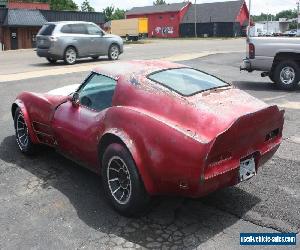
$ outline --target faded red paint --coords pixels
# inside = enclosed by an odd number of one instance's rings
[[[127,15],[126,18],[130,18],[147,17],[148,19],[148,35],[149,37],[170,38],[174,38],[179,37],[179,27],[180,23],[187,11],[191,3],[187,3],[187,5],[177,12],[152,13],[148,13],[135,15]]]
[[[91,170],[100,173],[101,161],[99,157],[98,146],[103,136],[107,134],[113,134],[119,137],[125,144],[132,155],[147,190],[151,195],[164,194],[178,194],[191,197],[198,197],[221,188],[234,185],[239,182],[238,176],[240,160],[250,155],[254,156],[257,169],[271,158],[278,148],[282,139],[283,117],[283,111],[279,111],[278,106],[270,106],[243,92],[230,86],[225,88],[203,92],[190,97],[183,97],[146,78],[146,74],[162,69],[183,67],[183,65],[160,61],[134,61],[100,65],[95,71],[118,80],[114,95],[112,108],[97,112],[81,106],[77,107],[73,106],[68,96],[58,96],[25,92],[19,95],[15,104],[21,107],[29,124],[30,134],[34,142],[49,144],[65,154],[88,166]],[[266,140],[266,135],[277,128],[280,133],[270,140]]]
[[[7,5],[7,8],[10,9],[33,9],[46,10],[50,10],[50,6],[49,3],[30,2],[13,1],[9,1]]]
[[[248,23],[249,19],[249,12],[246,2],[244,2],[236,19],[236,21],[240,23],[240,25],[243,25]]]

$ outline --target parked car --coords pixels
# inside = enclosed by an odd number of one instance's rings
[[[93,23],[89,22],[49,22],[41,28],[37,36],[37,55],[41,57],[45,57],[50,63],[54,63],[58,60],[64,60],[66,64],[74,64],[78,58],[90,57],[94,59],[98,59],[98,57],[107,55],[112,60],[117,60],[120,54],[123,53],[123,40],[118,36],[105,33],[100,27]]]
[[[246,57],[243,61],[241,66],[241,70],[245,70],[249,72],[258,71],[262,71],[261,77],[269,76],[270,80],[278,85],[281,89],[288,90],[293,90],[297,87],[300,80],[300,67],[299,63],[300,55],[300,38],[278,37],[251,37],[247,39],[248,49]]]
[[[60,152],[101,175],[105,196],[119,213],[128,216],[135,216],[143,212],[148,205],[151,197],[164,194],[192,197],[200,197],[219,189],[237,184],[254,176],[262,165],[273,156],[281,143],[284,118],[284,111],[280,111],[277,106],[271,106],[217,78],[202,71],[185,66],[164,61],[132,61],[104,64],[93,70],[81,85],[71,85],[44,93],[23,92],[17,98],[11,108],[15,126],[16,139],[19,149],[27,155],[36,152],[39,144],[45,144],[55,148]]]

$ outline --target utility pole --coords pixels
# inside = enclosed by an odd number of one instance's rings
[[[195,29],[195,37],[199,37],[197,35],[197,5],[196,0],[195,1],[195,11],[194,16],[195,14],[195,21],[194,19],[195,23],[194,27]]]

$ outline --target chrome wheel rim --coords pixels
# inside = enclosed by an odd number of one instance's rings
[[[66,61],[71,64],[75,62],[76,60],[76,51],[73,49],[71,48],[67,50],[66,53]]]
[[[109,160],[107,170],[107,178],[108,184],[111,194],[114,198],[117,203],[122,204],[126,204],[129,200],[131,196],[132,187],[129,170],[125,162],[120,157],[116,156],[114,156]]]
[[[23,114],[20,113],[18,116],[17,121],[16,128],[17,142],[20,148],[22,149],[26,147],[27,147],[29,140],[29,135],[27,126],[24,119]]]
[[[280,73],[280,78],[281,82],[287,85],[288,85],[294,82],[296,76],[295,71],[292,67],[288,66],[287,66],[283,68]]]
[[[112,59],[115,60],[118,58],[119,54],[119,50],[117,46],[112,46],[111,49],[110,54]]]

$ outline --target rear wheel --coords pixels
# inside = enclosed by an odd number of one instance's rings
[[[64,57],[64,59],[65,63],[71,65],[76,63],[77,56],[77,52],[75,48],[73,47],[68,47],[65,52]]]
[[[47,61],[52,64],[54,64],[58,61],[56,59],[48,58],[47,57]]]
[[[150,201],[150,198],[146,191],[142,180],[139,174],[136,166],[129,151],[121,144],[113,143],[107,147],[104,153],[102,161],[102,178],[105,196],[110,202],[112,206],[116,211],[125,216],[137,216],[146,211],[146,208]]]
[[[274,74],[274,79],[275,81],[281,89],[288,90],[294,90],[297,86],[299,82],[300,78],[300,72],[299,67],[296,62],[292,61],[281,61],[276,67]]]
[[[32,143],[28,129],[28,127],[26,121],[22,112],[20,108],[17,108],[14,118],[14,123],[15,129],[16,141],[22,153],[27,154],[33,154],[36,150],[36,148],[34,144]]]
[[[120,51],[118,45],[114,44],[112,44],[109,49],[108,54],[109,59],[112,60],[117,60],[119,57]]]

